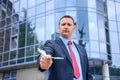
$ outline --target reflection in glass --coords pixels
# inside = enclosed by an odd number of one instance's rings
[[[99,39],[100,42],[106,42],[105,29],[104,22],[104,18],[102,14],[102,16],[98,14],[97,16],[98,18],[97,19],[98,27]]]
[[[34,52],[34,47],[32,46],[27,48],[26,49],[26,56],[33,56]]]
[[[16,25],[11,25],[13,26],[12,29],[12,35],[17,35],[18,33],[18,27],[20,26]]]
[[[3,61],[8,61],[9,59],[9,51],[8,53],[4,53],[3,55],[4,57],[3,56]]]
[[[61,8],[65,7],[65,1],[67,0],[55,0],[54,6],[56,7],[54,8]]]
[[[118,30],[120,34],[120,22],[118,22]]]
[[[109,21],[109,30],[113,31],[117,31],[117,28],[116,21]]]
[[[17,36],[13,36],[15,37],[12,37],[11,42],[11,49],[13,49],[17,48],[18,41],[17,43],[18,39]]]
[[[33,61],[34,59],[34,57],[28,57],[27,59],[26,57],[26,62]]]
[[[5,44],[4,51],[8,51],[10,46],[10,29],[7,29],[6,32],[5,39],[5,43],[4,46]]]
[[[90,51],[95,52],[99,52],[99,43],[96,41],[90,41]]]
[[[36,0],[36,3],[39,4],[43,3],[47,0]]]
[[[34,16],[35,16],[35,8],[34,7],[27,10],[27,16],[28,18]]]
[[[25,49],[19,49],[18,52],[18,58],[23,58],[25,55]]]
[[[37,18],[36,21],[35,34],[35,43],[38,43],[45,40],[44,36],[45,38],[45,17],[39,17],[41,18]]]
[[[27,0],[20,0],[20,11],[23,11],[23,7],[25,9],[27,9]]]
[[[98,40],[98,34],[97,21],[96,13],[93,13],[89,12],[88,16],[89,14],[89,32],[90,40]]]
[[[111,48],[111,52],[114,53],[120,53],[120,49],[118,44],[119,44],[118,38],[118,34],[115,32],[110,32],[110,38]]]
[[[64,0],[66,1],[66,5],[67,7],[70,6],[76,6],[76,4],[77,0]]]
[[[107,53],[106,44],[107,43],[100,43],[100,51],[101,53],[105,53],[106,54]]]
[[[26,28],[26,23],[21,23],[19,29],[19,38],[18,43],[18,47],[24,47],[25,45],[25,40]]]
[[[36,0],[29,0],[28,3],[28,8],[35,6]]]
[[[116,11],[117,17],[117,21],[120,21],[120,3],[117,3],[116,1]]]
[[[33,20],[34,21],[30,20],[32,21],[27,21],[27,45],[33,45],[34,43],[34,35],[35,25],[35,21]]]
[[[55,31],[54,20],[54,14],[50,14],[52,15],[47,15],[46,18],[46,30],[45,31],[47,32],[45,36],[45,38],[46,40],[51,39],[52,35],[52,33],[53,35]]]
[[[0,53],[0,63],[2,62],[2,54]],[[1,64],[0,65],[1,65]]]
[[[12,59],[16,59],[16,51],[11,51],[10,56],[11,61]]]
[[[36,7],[37,8],[36,14],[38,15],[38,14],[42,14],[43,12],[45,12],[45,4],[41,4],[41,5],[39,5]],[[40,0],[39,0],[40,1]],[[41,1],[42,1],[42,0]]]
[[[100,54],[95,52],[91,52],[91,58],[100,58]]]
[[[13,6],[15,11],[13,12],[18,13],[19,11],[20,6],[19,3],[20,5],[19,1],[20,0],[16,1],[17,2],[13,3]]]
[[[96,9],[96,0],[88,0],[88,8],[92,8]]]
[[[113,65],[116,64],[116,65],[120,65],[120,61],[117,59],[120,59],[120,55],[118,54],[112,54],[112,59]]]
[[[4,52],[3,51],[3,47],[4,39],[4,32],[2,32],[4,31],[0,32],[0,53]]]
[[[52,1],[48,1],[46,4],[46,11],[54,10],[54,0],[50,0]]]
[[[108,14],[108,19],[111,20],[115,20],[115,8],[114,1],[107,1]]]

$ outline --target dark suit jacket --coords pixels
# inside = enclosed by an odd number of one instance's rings
[[[62,60],[53,60],[53,63],[51,67],[49,67],[51,68],[47,70],[48,72],[48,79],[46,80],[73,80],[73,76],[74,78],[73,73],[74,73],[73,71],[72,62],[71,64],[71,59],[67,50],[64,44],[61,39],[57,39],[59,40],[51,40],[46,42],[44,46],[44,51],[45,49],[46,53],[52,55],[50,56],[63,57],[65,58]],[[75,43],[74,43],[77,49],[80,56],[82,69],[83,79],[84,80],[92,80],[92,77],[89,72],[88,67],[89,67],[88,64],[88,60],[86,52],[84,48],[79,45],[78,45]],[[46,71],[42,69],[41,69],[39,65],[39,70],[42,71]]]

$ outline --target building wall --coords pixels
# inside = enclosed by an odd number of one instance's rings
[[[2,80],[2,73],[0,73],[0,80]]]
[[[38,71],[38,68],[31,68],[27,69],[22,69],[17,71],[17,73],[16,80],[45,80],[45,73],[43,72]]]

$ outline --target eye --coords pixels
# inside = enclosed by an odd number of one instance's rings
[[[71,26],[71,24],[69,23],[66,25]]]
[[[60,25],[64,26],[67,24],[64,23]]]

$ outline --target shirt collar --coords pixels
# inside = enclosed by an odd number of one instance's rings
[[[65,38],[61,36],[60,35],[60,40],[61,38],[63,42],[66,46],[68,42],[68,39]],[[71,41],[73,45],[73,40],[71,40]]]

